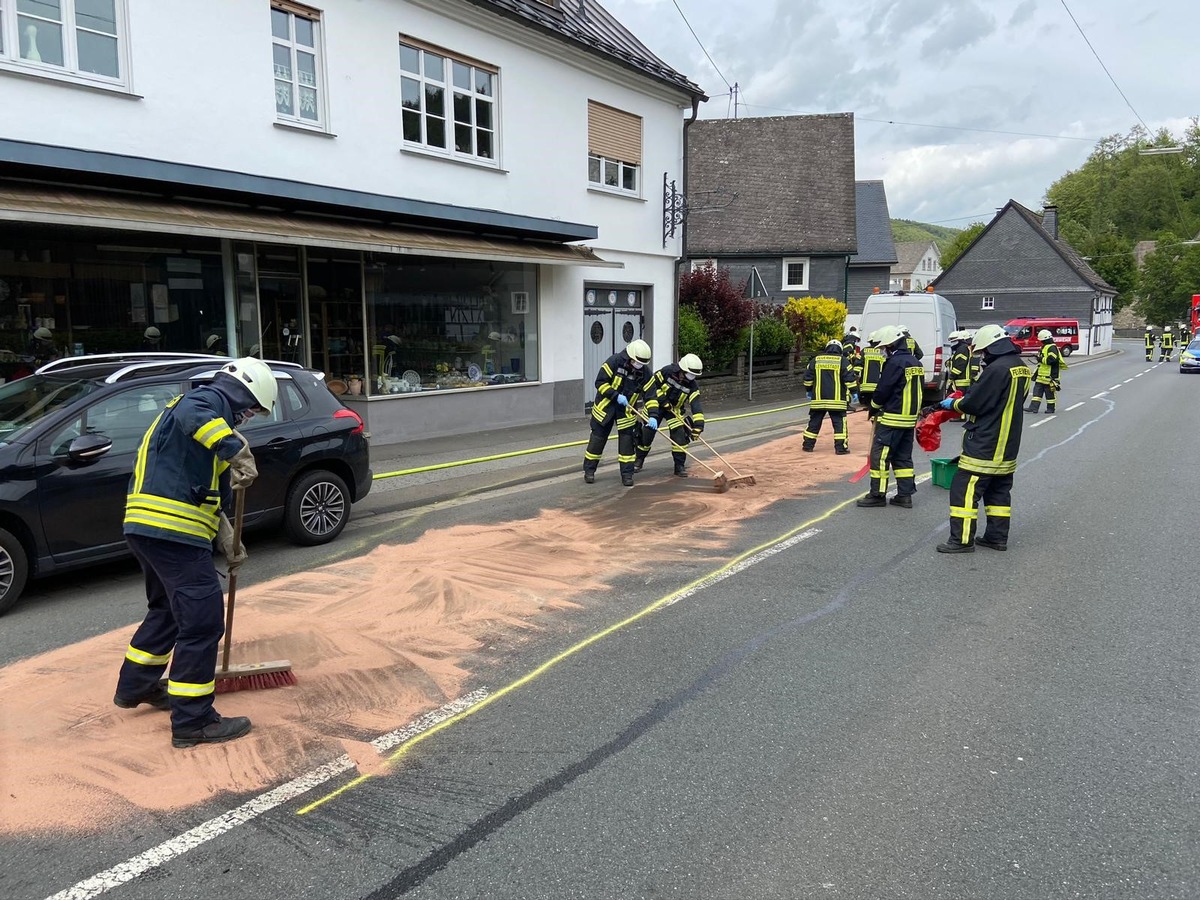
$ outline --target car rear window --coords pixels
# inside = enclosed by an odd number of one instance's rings
[[[100,385],[94,381],[66,378],[56,378],[34,374],[0,386],[0,444],[14,442],[41,420],[99,389]]]

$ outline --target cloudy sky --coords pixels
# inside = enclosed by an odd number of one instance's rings
[[[855,113],[857,178],[884,180],[892,216],[959,227],[987,219],[1010,198],[1038,210],[1047,187],[1083,162],[1101,136],[1128,132],[1141,119],[1153,130],[1166,126],[1178,135],[1200,108],[1200,0],[956,0],[602,0],[605,6],[663,60],[701,85],[712,98],[700,108],[703,119],[734,115],[726,82],[739,85],[739,117],[849,111]],[[1115,87],[1072,20],[1072,14],[1120,89]],[[703,51],[676,8],[676,2],[703,45]]]

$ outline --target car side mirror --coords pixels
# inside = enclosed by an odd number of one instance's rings
[[[112,448],[112,440],[101,434],[85,434],[73,439],[67,449],[67,453],[71,460],[82,463],[92,462],[107,453]]]

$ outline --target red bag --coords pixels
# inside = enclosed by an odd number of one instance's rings
[[[923,416],[918,420],[915,433],[917,442],[921,448],[927,452],[932,452],[938,450],[941,442],[940,427],[943,422],[959,418],[961,414],[953,410],[947,410],[939,408]],[[950,397],[957,399],[962,396],[962,391],[955,391]]]

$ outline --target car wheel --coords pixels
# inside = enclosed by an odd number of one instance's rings
[[[324,544],[336,538],[344,528],[350,515],[351,500],[348,489],[342,478],[331,472],[323,470],[309,471],[295,481],[288,492],[285,510],[285,531],[290,539],[297,544],[309,546]]]
[[[1073,351],[1070,346],[1064,346],[1061,351],[1061,352],[1064,357],[1070,357]]]
[[[18,539],[6,530],[0,528],[0,614],[7,612],[18,600],[26,583],[28,575],[28,563],[25,549]]]

